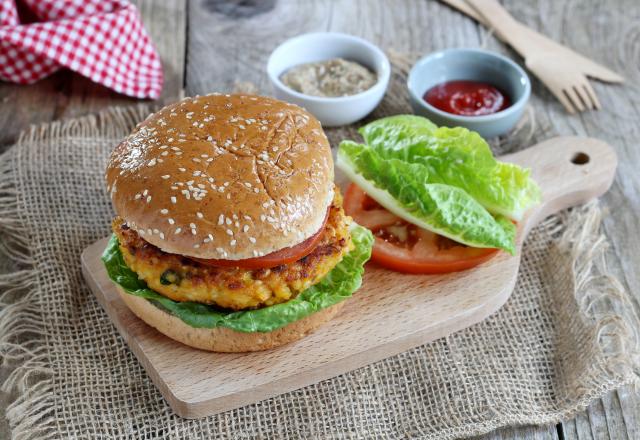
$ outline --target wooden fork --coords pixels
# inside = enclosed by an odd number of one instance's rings
[[[618,83],[623,81],[622,77],[614,72],[563,46],[527,27],[513,18],[496,0],[442,0],[447,4],[474,18],[486,26],[494,29],[497,37],[509,44],[524,58],[527,68],[539,78],[562,104],[569,113],[601,108],[596,94],[588,81],[587,76],[599,79],[606,82]]]

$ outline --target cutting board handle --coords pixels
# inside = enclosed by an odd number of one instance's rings
[[[530,229],[546,217],[563,209],[585,203],[604,194],[612,184],[617,166],[617,156],[612,147],[599,139],[580,137],[555,137],[519,152],[501,157],[500,159],[530,168],[533,177],[541,187],[543,196],[542,203],[527,216],[523,231],[524,238]]]

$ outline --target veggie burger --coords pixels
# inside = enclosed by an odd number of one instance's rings
[[[205,97],[186,98],[149,116],[113,151],[106,172],[107,187],[117,215],[112,222],[113,234],[102,259],[124,302],[137,316],[166,335],[185,344],[205,350],[232,352],[263,350],[297,340],[335,316],[342,304],[361,284],[364,263],[369,259],[373,238],[370,232],[356,225],[343,211],[341,194],[334,183],[333,162],[329,143],[317,119],[299,107],[267,97],[213,94]]]

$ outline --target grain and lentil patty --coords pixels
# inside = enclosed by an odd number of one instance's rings
[[[318,244],[310,254],[298,261],[268,269],[246,269],[230,267],[213,267],[200,264],[188,258],[179,255],[166,253],[142,239],[135,230],[128,227],[122,218],[116,217],[111,225],[119,241],[121,250],[126,264],[155,291],[176,301],[191,301],[208,304],[214,304],[224,308],[239,310],[277,304],[293,298],[300,292],[317,283],[332,269],[338,264],[345,254],[353,248],[349,232],[349,225],[352,220],[343,213],[341,200],[334,200],[329,212],[327,223]]]

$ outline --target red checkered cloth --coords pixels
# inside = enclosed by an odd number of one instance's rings
[[[0,80],[23,84],[31,84],[64,67],[68,68],[122,94],[140,98],[159,98],[162,89],[163,73],[159,56],[149,36],[143,26],[138,12],[134,5],[125,0],[20,0],[40,21],[33,23],[21,24],[14,0],[0,0]]]

